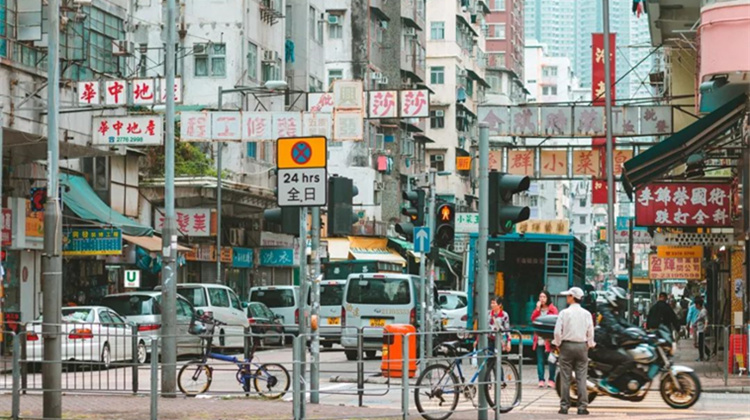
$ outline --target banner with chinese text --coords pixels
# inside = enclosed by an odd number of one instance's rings
[[[653,254],[649,256],[649,279],[654,280],[681,279],[690,280],[702,280],[701,269],[702,269],[701,258],[663,258]]]
[[[652,183],[636,191],[636,225],[641,226],[684,227],[732,227],[731,208],[731,184],[701,183]]]
[[[163,144],[163,116],[159,115],[143,116],[93,117],[93,128],[92,143],[95,145],[127,145],[131,146],[136,145],[151,146]]]
[[[122,252],[122,235],[120,229],[112,228],[108,229],[88,228],[66,228],[63,232],[63,255],[68,256],[86,256],[109,255],[120,255]]]
[[[177,228],[180,236],[204,237],[211,236],[212,232],[211,217],[211,209],[205,208],[188,208],[186,209],[176,209],[176,218]],[[160,233],[164,225],[164,209],[160,208],[154,212],[154,229]]]

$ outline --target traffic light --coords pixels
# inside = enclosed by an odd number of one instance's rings
[[[336,176],[331,176],[328,181],[328,214],[327,231],[329,236],[344,235],[350,235],[352,230],[352,225],[359,220],[353,212],[353,197],[357,195],[358,191],[357,187],[353,185],[353,180],[348,178]]]
[[[277,224],[281,226],[281,232],[299,237],[300,229],[300,207],[283,207],[272,209],[264,210],[263,216],[265,221]]]
[[[446,248],[453,244],[454,237],[455,207],[453,203],[443,203],[438,206],[435,215],[435,235],[434,240],[437,247]]]
[[[410,221],[398,223],[395,228],[396,232],[404,236],[409,239],[413,238],[414,227],[424,226],[425,202],[425,191],[418,189],[415,190],[405,191],[401,194],[403,199],[409,202],[409,206],[402,209],[402,215],[408,216],[409,220]]]
[[[526,176],[513,175],[500,172],[493,171],[489,173],[489,232],[491,236],[508,233],[512,231],[515,224],[528,220],[530,216],[530,207],[513,205],[513,198],[514,194],[528,190],[530,186],[530,179]]]

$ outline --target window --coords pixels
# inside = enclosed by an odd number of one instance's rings
[[[534,196],[533,196],[531,197],[530,198],[530,207],[537,207],[538,205],[538,197]]]
[[[229,298],[226,289],[216,287],[212,287],[208,288],[208,292],[210,300],[212,306],[221,307],[230,307]]]
[[[328,35],[329,39],[343,39],[343,22],[344,14],[329,14],[328,27]]]
[[[256,159],[257,157],[257,143],[255,142],[248,142],[247,145],[247,158]]]
[[[248,68],[248,77],[252,80],[258,80],[258,46],[250,41],[248,44],[247,62]]]
[[[157,315],[160,314],[160,307],[156,299],[145,295],[117,295],[104,298],[103,305],[108,307],[125,316]]]
[[[340,306],[343,300],[343,297],[345,286],[344,284],[334,284],[326,285],[320,284],[320,306]]]
[[[430,83],[434,85],[445,84],[445,68],[441,66],[439,67],[430,67]]]
[[[431,22],[431,39],[434,40],[443,40],[445,36],[445,23],[441,21],[439,22]]]
[[[346,303],[357,304],[386,305],[408,305],[411,301],[409,280],[405,279],[391,278],[363,278],[361,277],[357,280],[350,281],[347,291]]]
[[[250,298],[251,301],[264,303],[267,307],[272,308],[292,307],[295,306],[295,299],[293,289],[260,289],[252,291]]]
[[[313,40],[317,41],[316,36],[316,12],[315,8],[311,6],[309,9],[308,22],[309,33],[309,37],[312,41]]]
[[[504,23],[500,24],[489,24],[489,28],[488,39],[505,39],[506,35],[505,24]]]
[[[177,316],[180,317],[186,318],[188,317],[192,317],[192,309],[186,301],[179,299],[176,300],[177,310]]]
[[[323,91],[323,87],[322,82],[313,76],[309,76],[309,92],[321,92]]]
[[[330,90],[334,81],[343,79],[343,70],[341,69],[330,69],[328,72],[328,86],[329,90]]]
[[[444,171],[444,163],[445,155],[441,154],[433,154],[431,155],[430,156],[430,168],[434,168],[438,171]]]
[[[281,80],[281,60],[280,58],[273,61],[264,61],[262,65],[262,77],[264,83],[271,80]]]
[[[286,13],[284,17],[285,19],[285,32],[287,38],[293,38],[293,32],[294,24],[293,15],[292,11],[293,11],[292,5],[287,4],[285,8]]]
[[[222,43],[204,43],[202,44],[194,44],[193,50],[195,67],[194,72],[195,76],[200,77],[222,77],[226,75],[226,44]]]
[[[585,198],[581,199],[580,198],[579,203],[580,207],[586,207],[587,205],[587,199]]]
[[[558,68],[555,66],[545,66],[542,68],[543,76],[547,77],[552,76],[557,76],[557,72]]]
[[[488,64],[490,68],[505,68],[506,66],[505,56],[505,52],[498,52],[489,54],[488,59]]]
[[[505,11],[505,0],[491,0],[492,4],[491,7],[491,11]]]
[[[320,44],[324,43],[323,42],[323,36],[324,32],[325,22],[322,18],[323,15],[317,19],[317,28],[316,41]]]
[[[543,95],[557,95],[557,87],[555,86],[544,86],[542,91]]]
[[[111,317],[109,312],[105,310],[101,310],[99,313],[99,319],[100,323],[105,324],[114,324],[114,321]]]
[[[206,298],[203,287],[179,287],[176,292],[183,297],[195,307],[203,307],[207,306]]]
[[[444,116],[445,110],[435,110],[430,112],[430,128],[436,129],[439,128],[444,128]]]
[[[237,295],[236,294],[232,292],[228,292],[230,301],[230,304],[233,309],[242,310],[242,306]]]
[[[579,223],[583,225],[587,224],[586,223],[586,216],[579,216]]]
[[[448,294],[442,294],[442,292],[439,296],[439,303],[441,309],[452,310],[460,309],[465,307],[468,305],[466,297],[460,295]]]

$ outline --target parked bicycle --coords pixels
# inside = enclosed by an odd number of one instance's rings
[[[479,350],[468,350],[469,346],[474,346],[468,342],[454,341],[441,343],[442,353],[453,359],[449,364],[440,363],[432,364],[422,371],[417,380],[414,394],[416,407],[420,414],[427,420],[446,420],[455,412],[461,394],[471,401],[474,407],[478,406],[477,392],[483,392],[490,407],[495,409],[495,386],[500,383],[500,412],[507,413],[520,403],[520,383],[518,371],[515,365],[507,360],[501,360],[501,379],[496,378],[496,352],[492,347]],[[480,360],[479,367],[468,382],[464,378],[463,361],[468,361],[473,358]],[[483,368],[485,372],[484,377],[479,381],[479,375]]]
[[[212,344],[215,327],[219,325],[227,325],[210,316],[199,312],[199,316],[194,318],[190,326],[190,333],[201,337],[206,347],[200,359],[191,360],[182,367],[178,375],[178,384],[180,391],[189,396],[194,396],[208,391],[212,382],[214,368],[207,363],[209,359],[233,363],[237,366],[236,380],[247,395],[251,389],[251,381],[255,390],[263,397],[269,399],[280,399],[288,391],[290,383],[290,377],[286,368],[279,364],[273,363],[258,364],[253,362],[258,340],[253,340],[253,345],[248,359],[242,360],[235,357],[212,352]]]

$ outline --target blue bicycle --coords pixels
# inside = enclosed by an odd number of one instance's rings
[[[190,361],[181,368],[178,377],[178,384],[180,391],[189,396],[194,396],[208,391],[213,379],[213,368],[206,363],[210,359],[233,363],[237,366],[236,378],[246,395],[250,392],[252,383],[256,391],[263,397],[267,399],[280,399],[289,390],[290,380],[289,372],[282,365],[274,363],[258,364],[252,362],[256,348],[255,339],[249,359],[242,360],[235,357],[212,352],[212,343],[215,326],[227,325],[204,314],[191,322],[190,333],[201,337],[205,343],[205,350],[201,358]],[[195,322],[197,319],[202,325]]]

